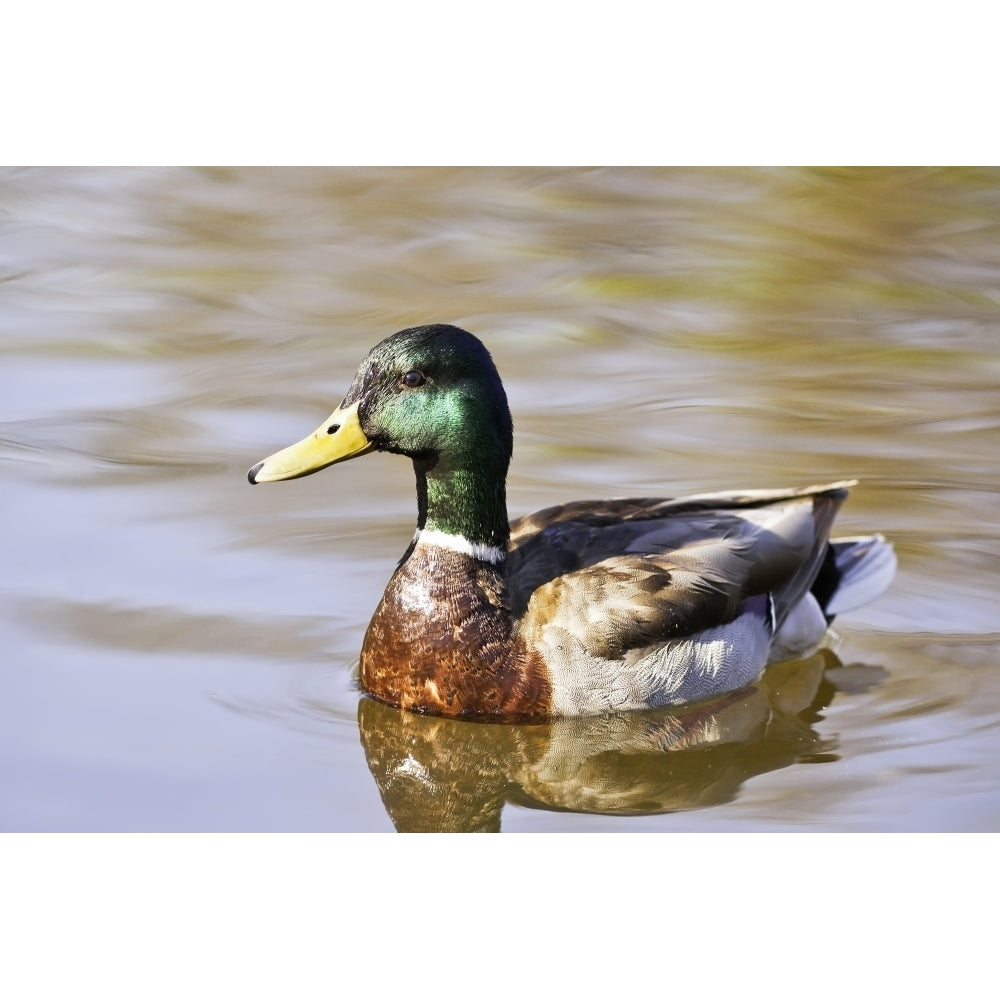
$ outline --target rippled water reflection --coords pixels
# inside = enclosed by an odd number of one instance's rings
[[[0,634],[3,642],[0,817],[3,829],[379,829],[473,825],[519,830],[1000,829],[997,470],[1000,447],[1000,172],[987,170],[170,170],[9,170],[0,175],[0,451],[5,548]],[[508,502],[512,515],[568,499],[863,479],[837,522],[841,533],[882,530],[896,542],[901,572],[886,597],[839,622],[834,668],[786,667],[734,704],[595,727],[472,727],[402,716],[359,699],[350,676],[366,623],[413,527],[412,475],[402,460],[379,455],[291,484],[251,491],[244,477],[250,463],[312,428],[339,399],[366,348],[397,328],[427,321],[459,322],[488,342],[507,385],[517,428]]]

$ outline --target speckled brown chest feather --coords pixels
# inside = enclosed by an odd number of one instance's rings
[[[392,577],[367,631],[361,654],[361,687],[380,701],[416,711],[473,718],[510,720],[547,717],[551,707],[551,686],[539,655],[515,644],[503,568],[442,547],[419,544]]]

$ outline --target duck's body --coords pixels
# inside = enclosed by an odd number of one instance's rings
[[[418,528],[368,627],[361,654],[361,687],[381,701],[422,712],[503,720],[591,714],[691,702],[752,684],[769,661],[802,654],[818,644],[833,614],[870,600],[887,586],[896,567],[891,547],[878,536],[829,543],[829,530],[849,482],[796,490],[704,495],[677,500],[650,499],[582,502],[551,508],[507,524],[504,481],[511,453],[512,429],[506,398],[492,361],[479,340],[455,327],[433,326],[403,331],[377,345],[363,363],[342,405],[312,436],[253,467],[250,482],[294,478],[374,449],[411,456],[417,474]]]

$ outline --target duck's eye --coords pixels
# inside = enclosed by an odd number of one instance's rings
[[[424,384],[426,380],[422,372],[416,370],[412,370],[405,373],[401,378],[402,385],[408,388],[416,388]]]

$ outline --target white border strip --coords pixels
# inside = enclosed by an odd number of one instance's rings
[[[431,529],[417,530],[415,541],[417,545],[424,544],[440,547],[469,556],[478,560],[495,564],[502,563],[506,556],[505,551],[498,547],[483,543],[474,543],[462,536]]]

